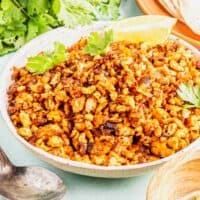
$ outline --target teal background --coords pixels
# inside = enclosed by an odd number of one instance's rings
[[[151,174],[147,174],[137,177],[128,178],[120,179],[108,179],[88,177],[74,174],[62,171],[51,166],[37,158],[34,154],[31,153],[20,144],[9,131],[1,117],[0,118],[0,144],[7,154],[12,161],[17,165],[37,165],[48,168],[58,174],[62,178],[66,185],[68,190],[66,196],[62,199],[73,200],[145,200],[146,190]],[[123,0],[123,11],[126,16],[134,16],[142,14],[136,4],[134,0]],[[6,62],[14,53],[1,57],[0,58],[0,74]],[[0,197],[0,200],[4,199]]]

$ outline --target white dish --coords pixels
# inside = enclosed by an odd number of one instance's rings
[[[83,163],[66,159],[52,155],[30,144],[17,134],[16,130],[10,119],[10,118],[7,112],[7,90],[11,82],[11,68],[14,66],[20,67],[25,65],[27,57],[33,56],[42,51],[52,48],[54,41],[58,41],[63,43],[67,46],[71,45],[80,39],[80,37],[89,35],[89,33],[95,31],[103,29],[103,27],[110,25],[108,22],[99,22],[89,26],[79,27],[77,29],[71,30],[63,27],[53,30],[42,35],[34,39],[17,51],[4,67],[4,70],[1,76],[0,91],[0,109],[2,116],[13,135],[27,148],[43,160],[63,170],[79,174],[98,177],[105,177],[112,178],[125,177],[136,176],[147,172],[155,168],[164,163],[173,157],[177,154],[181,152],[196,148],[200,140],[197,140],[181,151],[175,154],[165,158],[155,161],[147,163],[131,165],[123,166],[98,166],[96,165]],[[196,56],[200,57],[200,52],[194,47],[184,41],[180,40],[183,43],[194,52]],[[171,39],[176,39],[176,37],[172,35]]]

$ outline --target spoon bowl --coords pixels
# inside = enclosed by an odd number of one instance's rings
[[[66,192],[66,188],[63,182],[57,175],[50,171],[44,168],[35,166],[23,167],[19,167],[15,166],[11,163],[6,155],[0,147],[0,179],[1,183],[0,186],[0,194],[8,199],[17,200],[59,200],[63,197]]]

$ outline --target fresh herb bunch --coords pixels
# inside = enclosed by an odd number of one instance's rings
[[[184,83],[180,84],[179,89],[177,91],[178,94],[181,99],[189,103],[190,104],[186,104],[182,107],[187,108],[200,108],[200,86],[192,86],[188,84],[182,84]]]
[[[47,31],[62,25],[72,28],[78,25],[82,25],[89,24],[93,21],[98,20],[114,20],[118,18],[120,14],[119,12],[120,0],[1,0],[0,3],[0,55],[2,55],[17,49],[25,43],[40,34]]]
[[[0,55],[4,54],[17,49],[21,46],[26,42],[40,34],[58,26],[59,26],[59,22],[53,15],[50,8],[50,4],[49,0],[2,0],[0,4]]]

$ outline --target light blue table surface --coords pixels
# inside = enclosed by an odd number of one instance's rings
[[[45,167],[53,171],[59,175],[64,181],[66,185],[68,190],[64,200],[127,200],[145,200],[146,190],[151,174],[148,174],[137,177],[120,179],[110,179],[96,178],[77,175],[60,170],[51,166],[37,158],[36,156],[31,153],[20,144],[16,140],[12,134],[9,131],[1,117],[0,118],[0,144],[6,152],[11,160],[18,165],[37,165]],[[137,6],[134,0],[130,0],[130,1],[126,3],[125,10],[126,15],[131,16],[141,15],[141,12]],[[0,74],[3,69],[3,67],[6,62],[14,53],[1,57],[0,58]],[[0,200],[2,200],[1,196]]]

